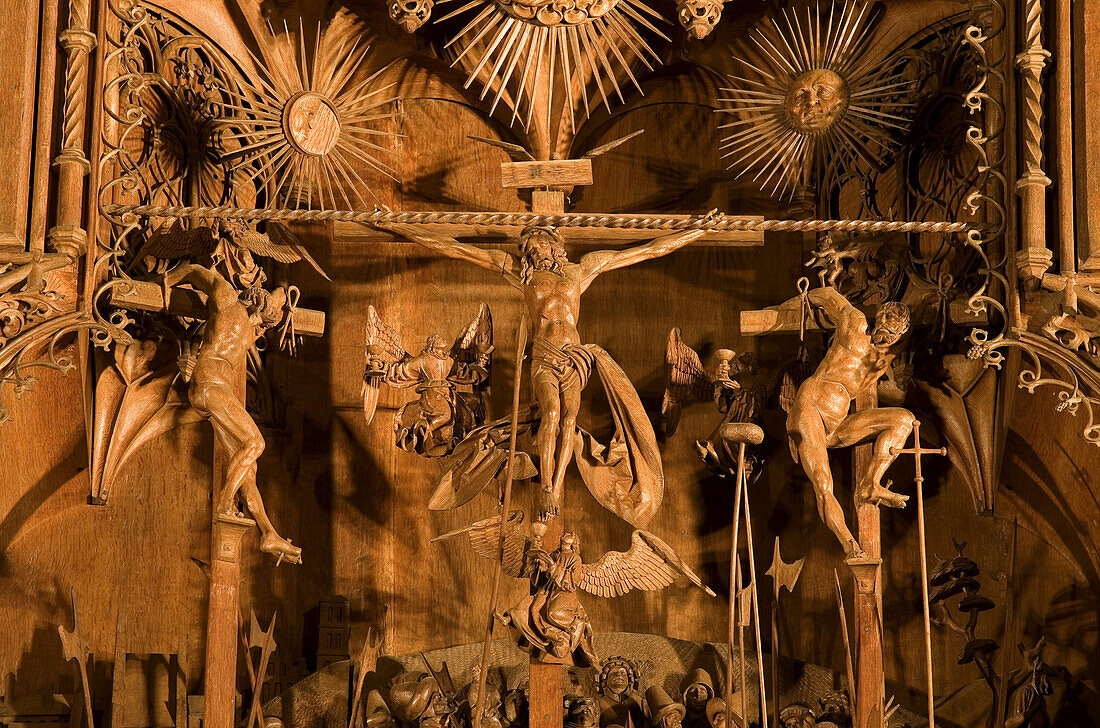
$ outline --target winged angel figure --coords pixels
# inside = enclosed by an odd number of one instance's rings
[[[397,388],[415,387],[419,398],[404,405],[394,417],[395,442],[400,449],[427,457],[447,456],[465,435],[485,422],[488,409],[493,332],[489,306],[482,304],[478,313],[450,346],[442,335],[429,336],[421,353],[413,355],[405,350],[395,329],[383,321],[374,307],[369,305],[366,335],[366,363],[363,388],[363,409],[368,424],[373,420],[382,384]],[[469,386],[473,391],[458,391],[457,386]]]
[[[267,221],[264,234],[254,230],[243,220],[215,220],[211,226],[186,227],[177,219],[156,228],[138,249],[131,262],[131,267],[152,258],[156,261],[149,266],[153,271],[161,267],[161,262],[184,258],[192,259],[208,267],[223,263],[232,282],[242,288],[260,287],[267,278],[252,256],[265,257],[287,264],[304,261],[325,278],[329,277],[298,238],[284,225],[276,221]]]
[[[684,342],[679,327],[670,331],[666,349],[666,387],[662,405],[665,436],[671,436],[677,429],[683,406],[700,401],[714,401],[723,418],[704,442],[696,441],[696,447],[701,459],[719,476],[737,472],[737,451],[731,444],[730,436],[738,423],[751,422],[756,413],[759,397],[756,365],[751,351],[738,355],[731,349],[719,349],[716,353],[718,361],[713,374],[705,370],[698,353]]]
[[[644,530],[634,530],[629,551],[609,551],[597,563],[585,564],[578,553],[579,539],[575,533],[567,532],[561,536],[559,548],[549,553],[542,549],[540,536],[528,536],[520,529],[524,519],[523,511],[511,511],[503,531],[497,515],[432,540],[438,541],[466,534],[477,555],[494,560],[502,559],[502,570],[512,577],[530,579],[532,592],[507,612],[493,614],[496,619],[510,628],[521,649],[544,662],[589,667],[601,664],[592,645],[593,631],[588,616],[577,595],[579,589],[603,598],[619,597],[635,589],[653,591],[671,585],[678,576],[684,576],[711,596],[716,596],[662,539]]]

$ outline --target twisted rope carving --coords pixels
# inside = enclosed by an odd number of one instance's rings
[[[170,218],[197,217],[228,219],[355,222],[370,225],[405,224],[445,224],[518,226],[539,225],[566,227],[669,231],[689,229],[704,229],[717,231],[778,232],[822,232],[830,230],[871,233],[896,232],[931,233],[964,233],[975,228],[973,224],[958,222],[840,220],[771,220],[732,218],[710,219],[704,216],[689,219],[669,216],[510,213],[502,212],[416,212],[266,209],[246,209],[226,207],[158,206],[142,205],[106,205],[104,209],[110,214],[166,217]]]

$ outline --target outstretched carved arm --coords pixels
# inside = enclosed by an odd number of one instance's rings
[[[635,264],[667,255],[700,238],[709,231],[702,229],[694,229],[681,231],[660,237],[647,243],[623,250],[609,250],[597,251],[584,255],[579,262],[584,272],[585,281],[589,281],[601,273],[630,266]]]
[[[444,256],[469,262],[489,270],[500,273],[511,282],[519,283],[513,271],[513,257],[504,251],[492,249],[485,249],[462,243],[452,237],[428,232],[417,226],[404,224],[394,224],[390,225],[378,225],[379,228],[391,231]]]

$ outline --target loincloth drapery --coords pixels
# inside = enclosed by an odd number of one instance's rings
[[[637,528],[643,528],[657,511],[663,498],[663,471],[654,431],[638,395],[626,374],[604,349],[595,345],[569,345],[559,348],[541,339],[535,341],[532,350],[532,372],[552,372],[561,386],[586,385],[594,364],[610,406],[614,427],[611,441],[603,444],[592,434],[578,426],[574,443],[575,460],[586,486],[600,504]],[[511,418],[504,418],[473,431],[455,448],[453,465],[444,473],[429,505],[431,510],[445,510],[465,504],[503,472],[506,461]],[[533,436],[540,424],[537,404],[520,411],[517,435],[525,437],[524,450],[533,449]],[[521,479],[533,477],[537,472],[528,452],[523,452],[515,476]]]

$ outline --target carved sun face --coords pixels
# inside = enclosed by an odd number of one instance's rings
[[[909,95],[914,83],[903,77],[900,64],[874,53],[872,41],[880,16],[874,5],[864,0],[846,0],[834,3],[819,3],[798,10],[790,6],[752,29],[736,60],[745,70],[745,76],[730,76],[734,87],[722,89],[730,95],[719,100],[728,105],[718,110],[734,118],[722,128],[731,130],[723,141],[724,155],[739,177],[753,171],[762,188],[782,199],[809,182],[814,168],[826,158],[842,164],[858,159],[880,167],[897,145],[897,133],[908,128]]]
[[[839,75],[829,69],[815,69],[802,74],[794,80],[787,92],[785,100],[785,109],[792,128],[808,134],[821,132],[833,126],[843,114],[848,104],[847,85]]]

